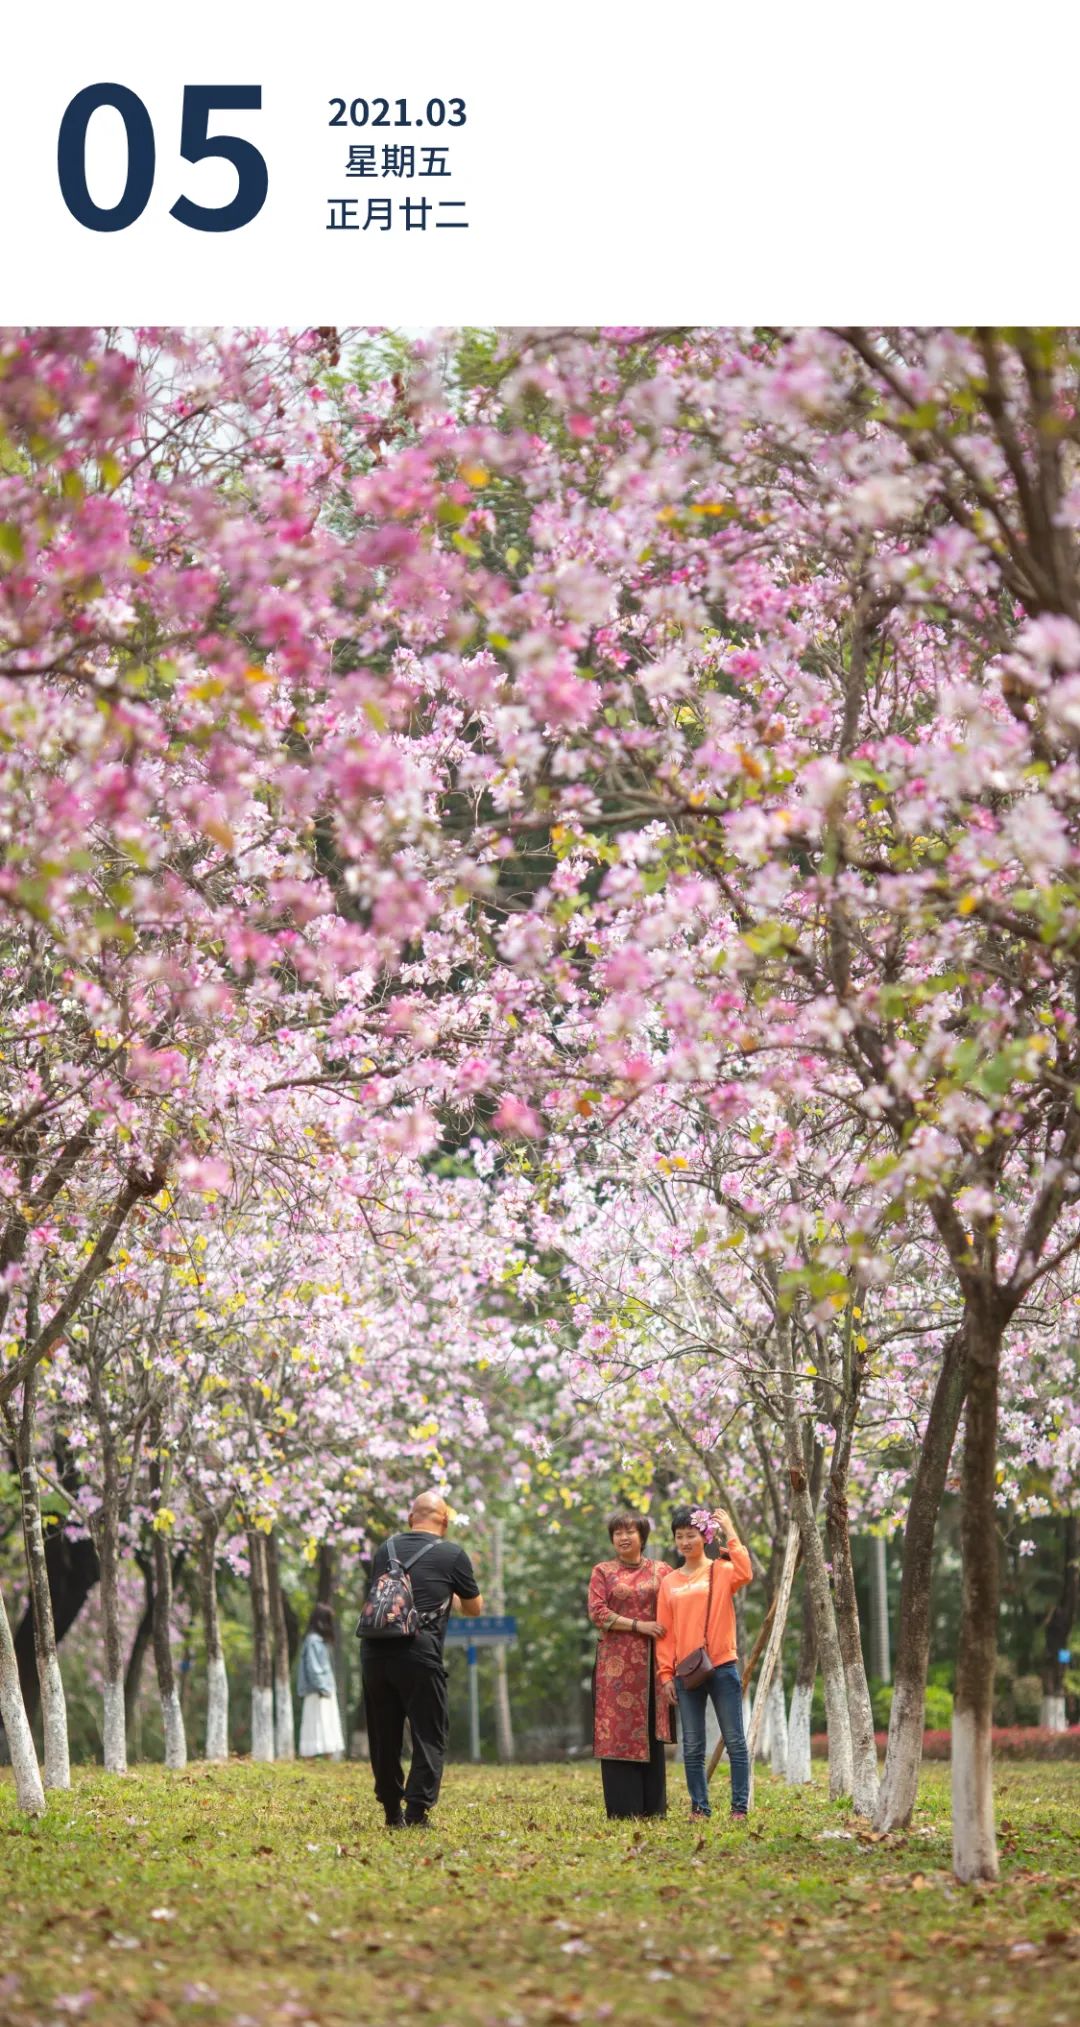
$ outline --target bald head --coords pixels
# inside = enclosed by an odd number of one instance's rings
[[[428,1489],[418,1495],[411,1506],[409,1516],[410,1525],[415,1531],[429,1532],[442,1536],[446,1534],[450,1519],[450,1510],[443,1496],[433,1489]]]

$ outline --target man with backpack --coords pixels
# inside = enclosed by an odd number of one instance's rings
[[[479,1617],[484,1606],[466,1550],[446,1539],[451,1511],[437,1491],[421,1492],[410,1509],[408,1530],[394,1535],[377,1549],[372,1565],[370,1589],[359,1624],[362,1675],[375,1791],[389,1828],[426,1826],[439,1793],[449,1729],[449,1708],[443,1650],[446,1626],[455,1596],[465,1616]],[[412,1760],[407,1782],[402,1778],[401,1751],[406,1716],[412,1737]]]

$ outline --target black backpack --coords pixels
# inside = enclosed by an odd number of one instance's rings
[[[366,1639],[410,1638],[425,1624],[438,1623],[441,1612],[420,1614],[415,1603],[409,1571],[431,1549],[437,1545],[438,1537],[434,1537],[414,1553],[406,1563],[402,1563],[396,1552],[396,1536],[386,1543],[390,1567],[373,1582],[356,1628],[356,1637]]]

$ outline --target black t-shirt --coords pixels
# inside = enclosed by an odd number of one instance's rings
[[[460,1545],[419,1530],[403,1530],[392,1537],[398,1559],[407,1566],[420,1549],[426,1550],[408,1571],[417,1610],[422,1615],[442,1610],[437,1626],[423,1627],[410,1641],[361,1640],[362,1653],[366,1658],[380,1651],[407,1649],[417,1661],[441,1661],[450,1600],[454,1596],[467,1601],[481,1595],[468,1554]],[[385,1542],[376,1550],[371,1567],[371,1583],[390,1568],[388,1546]]]

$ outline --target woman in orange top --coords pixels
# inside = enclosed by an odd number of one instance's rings
[[[733,1594],[751,1581],[750,1556],[737,1538],[733,1520],[724,1508],[710,1513],[681,1506],[671,1516],[676,1549],[683,1558],[682,1566],[665,1576],[657,1599],[656,1618],[664,1630],[657,1641],[657,1669],[662,1695],[670,1706],[678,1703],[683,1729],[683,1755],[692,1819],[711,1815],[705,1765],[705,1720],[707,1701],[712,1700],[731,1766],[731,1813],[734,1820],[745,1820],[749,1798],[749,1763],[743,1725],[741,1679],[737,1661]],[[712,1664],[711,1673],[697,1688],[689,1688],[676,1674],[677,1664],[702,1648]],[[706,1557],[706,1543],[718,1527],[724,1531],[727,1546],[714,1561]]]

